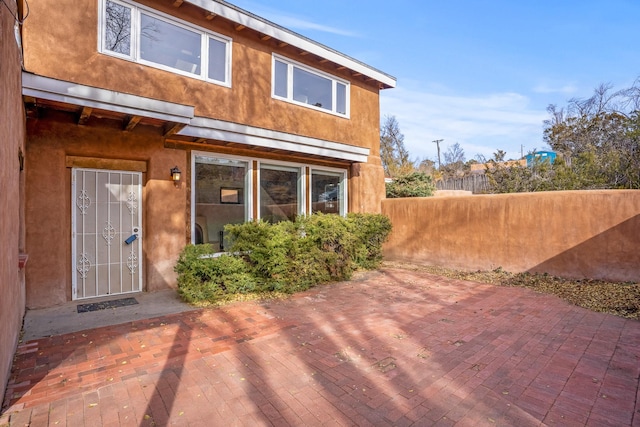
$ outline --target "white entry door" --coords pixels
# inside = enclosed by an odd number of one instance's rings
[[[141,259],[142,255],[141,202],[141,173],[121,171],[86,169],[72,169],[72,277],[73,299],[80,299],[142,291]]]

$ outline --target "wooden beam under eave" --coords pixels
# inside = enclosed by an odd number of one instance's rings
[[[351,74],[353,75],[351,76],[355,77],[359,77],[363,75],[362,73],[356,72]]]
[[[236,31],[241,31],[247,27],[241,24],[239,24],[234,27]]]
[[[182,4],[184,0],[176,0],[173,2],[173,6],[176,7],[180,7]]]
[[[142,117],[140,116],[130,116],[126,122],[125,125],[124,130],[128,132],[133,130],[135,127],[140,121]]]
[[[324,64],[330,62],[328,59],[324,58],[322,59],[321,59],[318,61],[320,64]]]
[[[90,107],[86,107],[86,106],[82,108],[80,115],[78,119],[78,125],[85,125],[92,113],[92,108]]]
[[[271,36],[270,35],[262,34],[261,33],[260,38],[263,41],[269,41],[267,40],[271,39]]]
[[[171,126],[165,127],[165,131],[164,136],[165,138],[175,134],[180,131],[180,130],[186,126],[186,124],[180,123],[175,123]]]
[[[282,48],[288,46],[288,43],[284,42],[280,42],[278,45],[279,48]]]
[[[213,20],[217,15],[215,13],[211,12],[207,12],[205,15],[205,19],[209,20]]]
[[[344,66],[340,66],[336,68],[338,69],[336,70],[341,71],[346,69],[348,68]]]
[[[202,144],[207,142],[207,139],[205,138],[199,138],[195,140],[194,143]]]
[[[299,55],[304,56],[308,55],[310,53],[306,51],[301,51],[300,50]]]

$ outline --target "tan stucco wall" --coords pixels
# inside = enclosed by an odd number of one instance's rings
[[[30,165],[26,180],[26,242],[30,257],[27,273],[27,306],[31,308],[55,305],[71,300],[71,170],[66,163],[67,156],[104,158],[118,160],[134,160],[146,162],[147,172],[143,174],[143,245],[145,290],[151,291],[175,286],[175,275],[173,267],[180,251],[186,243],[187,192],[184,180],[179,188],[175,188],[170,179],[169,170],[176,165],[183,171],[188,170],[186,151],[164,148],[163,139],[155,128],[138,129],[136,133],[121,132],[118,122],[113,128],[78,126],[72,123],[54,120],[29,120],[26,162]],[[64,120],[65,116],[61,114],[57,119]]]
[[[30,18],[25,24],[25,68],[29,72],[54,78],[172,102],[195,106],[195,115],[202,116],[370,148],[373,154],[379,153],[379,91],[375,82],[365,83],[362,78],[351,77],[347,70],[338,70],[333,66],[321,63],[309,55],[303,56],[291,47],[280,48],[275,40],[261,41],[258,34],[249,30],[237,31],[222,17],[207,21],[201,11],[185,3],[179,8],[172,6],[172,2],[147,0],[140,2],[209,30],[232,38],[232,87],[228,88],[98,53],[98,0],[59,0],[53,8],[48,0],[30,0]],[[272,51],[352,82],[351,89],[351,119],[346,119],[271,98],[271,71]]]
[[[34,0],[29,2],[31,16],[24,26],[25,70],[38,75],[176,103],[194,106],[196,115],[294,134],[338,142],[371,149],[368,163],[353,166],[351,171],[354,178],[350,184],[351,209],[358,212],[379,212],[381,200],[384,196],[383,172],[379,157],[379,90],[376,82],[366,82],[363,77],[353,77],[348,70],[338,70],[335,65],[321,63],[311,55],[300,55],[299,50],[291,47],[279,47],[276,40],[262,41],[257,33],[248,30],[236,31],[231,23],[219,17],[212,20],[205,19],[202,11],[186,3],[176,9],[171,1],[143,0],[138,2],[206,29],[232,38],[232,87],[230,88],[191,78],[98,53],[98,0],[59,0],[54,8],[47,0]],[[351,82],[350,99],[350,118],[344,118],[271,98],[271,75],[272,53],[279,54]]]
[[[19,152],[24,149],[24,113],[21,94],[21,71],[20,52],[14,36],[14,20],[6,8],[10,8],[16,12],[11,1],[4,5],[0,5],[0,180],[2,186],[0,193],[0,369],[0,397],[4,395],[14,353],[20,333],[25,306],[24,270],[18,270],[18,256],[23,248],[23,211],[22,207],[23,179],[19,164]]]
[[[56,305],[71,300],[72,263],[71,258],[71,158],[89,162],[85,167],[118,169],[129,161],[141,162],[147,166],[143,177],[143,212],[144,290],[151,291],[177,286],[173,269],[179,253],[189,240],[190,230],[189,184],[190,150],[181,148],[166,148],[160,129],[141,125],[133,132],[122,132],[120,122],[114,121],[110,127],[107,121],[96,122],[89,126],[77,126],[74,114],[48,111],[42,119],[31,118],[27,121],[26,172],[26,244],[30,257],[27,272],[27,307],[34,308]],[[375,167],[372,171],[360,170],[369,164],[352,166],[349,173],[350,210],[358,212],[380,210],[374,184],[383,180]],[[183,171],[183,180],[177,189],[170,180],[169,170],[176,165]],[[280,156],[281,160],[301,162],[301,159],[291,159]]]
[[[595,278],[625,281],[640,281],[640,190],[609,190],[605,191],[576,191],[404,199],[387,199],[382,202],[382,212],[391,218],[393,229],[390,239],[384,246],[385,258],[391,260],[402,260],[469,270],[502,268],[511,272],[546,272],[558,276],[578,278]]]

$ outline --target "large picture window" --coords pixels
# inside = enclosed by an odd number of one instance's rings
[[[341,215],[346,215],[346,205],[345,201],[346,197],[346,173],[342,171],[314,170],[311,173],[311,206],[312,212],[333,213]]]
[[[349,83],[330,75],[279,56],[273,55],[273,70],[272,93],[273,97],[346,117],[349,115]]]
[[[102,9],[100,47],[101,52],[178,73],[230,86],[231,40],[223,36],[211,33],[200,28],[160,13],[149,10],[137,4],[113,0],[104,0]]]
[[[295,220],[296,216],[303,213],[302,187],[301,170],[299,167],[295,167],[265,164],[261,164],[260,169],[260,210],[259,214],[261,219],[274,223],[285,220]]]
[[[225,225],[241,223],[249,220],[251,203],[247,197],[250,193],[250,175],[249,162],[236,159],[211,157],[206,155],[195,155],[193,166],[193,179],[194,199],[193,204],[195,208],[192,241],[197,244],[202,243],[212,244],[215,249],[223,251],[230,245],[224,230]]]
[[[192,229],[191,240],[194,244],[209,243],[219,252],[227,251],[231,244],[225,231],[225,224],[235,224],[257,219],[273,223],[289,220],[294,221],[296,216],[320,212],[330,214],[347,215],[347,169],[312,166],[295,163],[258,160],[251,158],[193,151],[192,155],[191,182]],[[254,185],[253,177],[257,178]]]

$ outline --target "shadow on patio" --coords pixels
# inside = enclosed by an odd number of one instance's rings
[[[238,303],[218,309],[200,310],[28,342],[19,347],[6,399],[5,419],[10,417],[11,425],[58,423],[70,425],[413,425],[527,425],[556,424],[633,425],[640,416],[636,402],[640,372],[640,322],[588,311],[552,297],[517,288],[505,288],[437,277],[422,272],[394,269],[367,273],[349,282],[323,285],[285,300]]]

